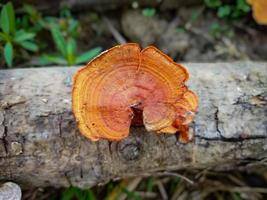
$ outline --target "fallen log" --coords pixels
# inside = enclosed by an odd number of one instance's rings
[[[199,95],[199,110],[190,130],[195,136],[193,141],[187,144],[180,144],[175,135],[158,135],[146,132],[142,127],[132,127],[129,137],[119,142],[109,142],[105,140],[91,142],[79,133],[71,109],[71,94],[72,76],[78,67],[67,67],[35,68],[4,70],[0,70],[0,180],[10,180],[26,186],[52,186],[56,187],[73,185],[80,187],[90,187],[114,179],[153,174],[157,171],[184,169],[209,169],[226,170],[239,167],[243,169],[255,164],[260,165],[266,168],[267,148],[267,63],[240,62],[236,63],[194,64],[190,63],[186,64],[191,76],[188,86]]]

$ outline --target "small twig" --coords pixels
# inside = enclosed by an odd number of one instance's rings
[[[103,15],[103,19],[107,26],[114,38],[119,44],[123,44],[127,42],[126,40],[120,33],[113,25],[110,21],[109,19],[104,16]]]
[[[248,34],[253,37],[257,37],[257,32],[256,30],[251,28],[244,23],[237,22],[233,22],[234,27],[235,27],[246,32]]]
[[[180,197],[183,193],[183,192],[185,189],[185,184],[182,184],[182,182],[179,182],[176,186],[175,190],[171,198],[171,200],[177,200],[179,196]]]
[[[156,183],[158,187],[160,193],[163,200],[168,200],[168,196],[166,191],[163,185],[160,181],[157,181]]]
[[[245,186],[246,184],[242,181],[236,177],[230,174],[229,176],[228,174],[228,178],[235,183],[240,186]]]
[[[208,191],[221,191],[240,192],[238,193],[245,192],[261,193],[267,193],[267,188],[251,187],[226,187],[222,186],[218,187],[219,186],[209,189],[205,189]]]
[[[147,192],[139,191],[134,192],[140,196],[140,197],[145,198],[153,198],[157,197],[157,194],[153,192]]]
[[[211,43],[215,42],[214,41],[214,39],[208,34],[207,33],[197,29],[188,25],[186,25],[185,28],[186,30],[196,35],[199,35],[200,36],[208,42]]]
[[[142,179],[143,178],[139,177],[137,178],[136,178],[131,181],[126,185],[128,186],[125,186],[125,189],[130,192],[134,191],[139,184],[142,180]],[[123,194],[117,199],[120,200],[125,200],[127,198],[127,194]]]
[[[186,177],[180,174],[172,172],[165,171],[163,172],[157,172],[156,176],[157,175],[162,176],[162,175],[166,175],[178,177],[186,181],[191,184],[195,184],[193,183],[195,182]]]

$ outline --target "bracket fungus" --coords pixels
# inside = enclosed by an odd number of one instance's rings
[[[258,23],[263,25],[267,25],[267,0],[247,0],[249,4],[251,4],[253,12],[253,16],[254,18],[257,22]]]
[[[86,65],[75,74],[72,95],[72,101],[73,111],[77,121],[80,132],[85,136],[94,141],[101,139],[107,139],[113,141],[117,141],[128,137],[130,125],[144,125],[147,131],[151,131],[159,133],[168,133],[173,134],[179,131],[181,143],[189,141],[188,134],[188,129],[187,125],[192,121],[198,106],[198,99],[196,95],[186,87],[184,83],[189,77],[187,70],[181,65],[176,63],[169,57],[154,47],[150,46],[141,50],[138,44],[132,43],[122,45],[116,46],[104,52]]]

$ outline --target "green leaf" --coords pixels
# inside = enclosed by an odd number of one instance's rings
[[[233,200],[243,200],[243,197],[242,199],[239,193],[230,193],[232,197]]]
[[[213,8],[217,8],[221,6],[222,4],[221,0],[205,0],[205,5],[206,3],[207,7]]]
[[[76,36],[78,32],[78,28],[79,24],[76,20],[70,19],[69,22],[68,29],[68,33],[70,33],[75,36],[75,34]]]
[[[35,13],[35,11],[34,7],[28,4],[24,4],[23,6],[23,10],[30,15],[31,15]]]
[[[191,16],[190,17],[190,21],[193,23],[197,21],[202,13],[202,11],[200,10],[193,10]]]
[[[7,42],[4,48],[4,54],[5,60],[8,66],[10,67],[12,66],[13,54],[13,47],[11,43],[9,42]]]
[[[21,42],[27,40],[33,39],[35,37],[35,33],[29,33],[23,30],[20,30],[15,33],[15,38],[13,39],[17,42]]]
[[[66,43],[64,38],[58,27],[59,26],[54,25],[51,25],[51,31],[54,43],[56,44],[56,47],[62,55],[63,56],[65,57],[66,55]]]
[[[148,192],[152,192],[153,190],[154,184],[155,186],[155,181],[153,177],[149,177],[147,183],[147,190]]]
[[[37,50],[38,52],[38,47],[34,42],[30,41],[23,41],[18,43],[24,48],[30,51],[36,52]]]
[[[94,48],[80,55],[76,60],[76,64],[80,64],[83,63],[88,62],[93,58],[99,54],[102,50],[102,48],[101,47],[97,47],[95,48]]]
[[[238,0],[237,3],[237,9],[241,10],[246,13],[250,11],[250,7],[247,2],[246,0]]]
[[[0,22],[1,28],[3,31],[3,32],[8,34],[10,33],[14,33],[15,31],[15,18],[13,6],[11,2],[10,2],[3,6],[3,7],[1,11],[0,18]]]
[[[1,11],[0,22],[1,28],[3,31],[3,32],[8,34],[10,33],[10,29],[9,18],[7,9],[6,5],[4,6],[3,7]]]
[[[15,16],[13,6],[11,2],[10,2],[6,4],[6,7],[8,16],[9,24],[9,29],[11,33],[15,33]]]
[[[80,200],[96,200],[96,198],[92,190],[91,189],[85,190],[80,189],[75,187],[72,187],[68,188],[62,193],[61,200],[71,200],[75,199]]]
[[[67,62],[64,58],[60,56],[48,55],[44,55],[39,59],[39,63],[43,65],[52,64],[66,65],[67,63]]]
[[[67,46],[66,51],[67,49],[67,55],[68,65],[72,65],[76,62],[75,61],[76,56],[75,58],[76,48],[76,42],[73,38],[69,38],[67,42]]]
[[[229,5],[225,5],[220,7],[219,8],[217,13],[218,17],[222,18],[229,17],[231,13],[231,7]]]
[[[127,196],[129,199],[137,200],[141,200],[141,198],[138,194],[133,191],[129,191],[127,188],[123,187],[122,190]]]
[[[60,16],[63,18],[71,18],[71,12],[69,8],[67,7],[63,7],[63,8],[60,12]]]
[[[151,17],[155,15],[156,11],[154,8],[145,8],[144,10],[143,8],[142,14],[147,17]]]
[[[87,198],[85,199],[92,200],[96,200],[96,198],[92,190],[90,189],[88,189],[87,194]]]

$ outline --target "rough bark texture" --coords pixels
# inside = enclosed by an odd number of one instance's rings
[[[148,133],[142,128],[132,128],[129,138],[119,142],[110,142],[103,140],[96,142],[91,142],[79,134],[71,110],[71,82],[73,73],[79,68],[75,67],[62,67],[4,70],[0,71],[0,179],[16,181],[22,185],[49,186],[66,186],[73,185],[81,187],[87,187],[106,182],[111,179],[142,175],[146,175],[160,170],[217,168],[215,169],[228,169],[261,163],[266,166],[267,150],[267,91],[267,63],[225,63],[203,64],[186,64],[191,76],[188,86],[199,95],[200,101],[199,111],[190,129],[195,135],[194,141],[186,145],[178,143],[175,135],[157,135],[153,133]]]

